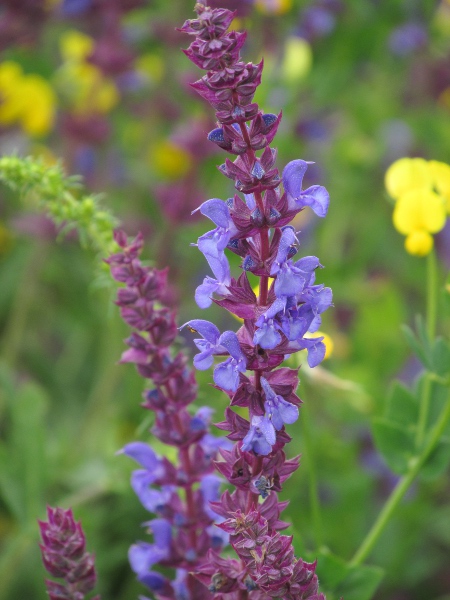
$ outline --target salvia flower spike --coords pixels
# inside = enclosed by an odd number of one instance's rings
[[[178,459],[175,463],[158,454],[145,442],[130,442],[120,452],[136,461],[140,468],[132,473],[131,484],[142,505],[155,517],[143,524],[153,537],[152,543],[140,541],[132,545],[129,551],[129,561],[139,581],[150,589],[154,597],[163,600],[194,599],[207,600],[212,597],[207,588],[190,574],[203,567],[210,549],[217,554],[228,541],[228,534],[214,525],[225,520],[211,509],[211,502],[219,501],[219,490],[222,480],[214,471],[214,460],[218,458],[218,449],[231,449],[231,441],[213,436],[209,431],[212,409],[203,406],[194,412],[188,410],[188,406],[197,399],[197,386],[193,372],[187,366],[187,357],[170,349],[178,332],[174,312],[165,305],[167,272],[144,265],[140,259],[144,241],[141,235],[129,242],[123,232],[115,231],[115,240],[121,250],[107,259],[113,278],[125,286],[118,290],[117,301],[123,320],[134,330],[126,341],[128,348],[122,355],[121,362],[134,362],[140,375],[151,382],[151,387],[144,392],[144,408],[152,411],[156,417],[151,432],[162,442],[177,449]],[[206,321],[199,320],[191,322],[203,337],[196,341],[200,351],[196,363],[197,368],[208,368],[212,362],[212,355],[218,351],[227,354],[227,342],[216,327]],[[171,579],[157,570],[156,565],[175,568],[177,577]]]
[[[50,600],[83,600],[94,589],[96,582],[96,575],[94,561],[94,556],[86,551],[85,536],[80,523],[75,521],[71,510],[47,507],[47,521],[39,522],[42,541],[40,545],[44,567],[52,577],[62,580],[63,584],[52,580],[46,580],[47,591]],[[97,596],[91,600],[100,600],[100,596]]]
[[[291,439],[284,428],[298,420],[301,399],[296,395],[298,371],[281,365],[286,356],[306,349],[308,365],[315,367],[325,355],[323,336],[315,335],[321,323],[321,315],[332,303],[332,290],[316,282],[316,272],[323,267],[315,256],[298,257],[299,235],[289,223],[299,212],[309,207],[320,217],[325,217],[329,203],[329,194],[321,184],[303,189],[303,179],[309,163],[299,159],[291,161],[280,174],[276,166],[276,149],[270,147],[281,120],[281,114],[265,114],[253,100],[262,75],[263,65],[244,62],[240,55],[247,34],[228,30],[236,13],[196,4],[197,18],[186,21],[180,30],[195,38],[184,54],[207,73],[191,86],[215,109],[217,125],[207,136],[210,141],[232,155],[218,169],[233,182],[237,193],[225,201],[215,198],[202,203],[198,210],[215,224],[215,228],[202,235],[195,244],[205,257],[214,277],[207,275],[194,294],[198,305],[202,310],[215,302],[244,321],[238,332],[222,332],[208,320],[194,319],[185,324],[196,334],[195,343],[199,351],[194,360],[194,367],[204,370],[213,366],[215,357],[221,357],[214,367],[213,382],[229,396],[231,406],[225,410],[225,420],[217,425],[235,445],[230,449],[222,448],[216,467],[235,489],[225,491],[219,500],[209,505],[224,520],[218,526],[228,534],[239,559],[219,557],[212,549],[196,575],[215,597],[229,600],[283,598],[287,600],[322,599],[314,564],[295,557],[291,537],[278,533],[288,525],[279,518],[287,503],[277,501],[283,483],[298,467],[298,458],[287,460],[283,448]],[[227,251],[241,256],[242,274],[236,279],[232,277]],[[249,282],[248,272],[260,278],[257,295]],[[248,407],[248,420],[233,411],[232,406]]]

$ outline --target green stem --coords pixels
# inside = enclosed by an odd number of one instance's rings
[[[416,437],[416,449],[420,450],[423,444],[428,417],[431,395],[432,383],[430,375],[427,371],[424,378],[419,408],[419,413]]]
[[[323,530],[318,490],[317,477],[313,453],[311,434],[311,422],[309,412],[309,408],[303,405],[301,411],[303,430],[303,436],[305,452],[304,453],[304,459],[307,464],[309,480],[309,496],[313,528],[316,545],[317,549],[323,545]]]
[[[430,341],[434,340],[436,333],[437,309],[437,269],[436,256],[433,249],[427,257],[427,286],[426,309],[426,320],[427,334]],[[424,441],[429,411],[431,394],[431,380],[428,374],[424,379],[419,409],[419,414],[417,431],[416,436],[416,447],[419,451]]]
[[[434,248],[427,257],[427,292],[426,317],[427,331],[430,341],[434,339],[436,333],[437,311],[437,263]]]
[[[436,424],[432,430],[427,443],[422,453],[417,457],[411,459],[408,472],[400,479],[381,511],[376,521],[350,562],[350,566],[357,566],[363,563],[371,552],[391,517],[414,479],[439,442],[447,424],[450,418],[450,396]]]

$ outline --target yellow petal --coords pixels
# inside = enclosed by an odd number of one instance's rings
[[[450,165],[442,162],[436,161],[430,161],[429,163],[432,174],[433,175],[434,185],[439,194],[443,196],[445,200],[446,204],[446,209],[449,214],[450,212]]]
[[[45,135],[51,128],[54,121],[56,105],[56,96],[53,90],[46,80],[37,75],[29,75],[24,78],[22,89],[23,96],[26,100],[23,106],[20,122],[25,132],[33,136]]]
[[[432,236],[428,233],[422,230],[417,230],[419,231],[415,231],[408,236],[405,241],[405,248],[407,252],[415,256],[426,256],[432,250],[434,242]]]
[[[21,92],[23,80],[24,79],[22,69],[19,64],[12,61],[7,61],[0,64],[0,124],[7,125],[11,125],[16,122],[20,115],[24,101],[24,97]]]
[[[399,198],[395,206],[393,217],[393,222],[396,229],[402,234],[407,235],[415,231],[420,230],[428,231],[430,233],[435,233],[441,230],[445,224],[446,216],[445,204],[442,198],[434,192],[423,189],[421,190],[412,190],[405,193]]]
[[[433,181],[431,171],[428,163],[424,159],[418,158],[402,158],[393,163],[388,169],[385,176],[385,185],[388,193],[396,200],[406,192],[415,189],[432,189],[433,185]]]
[[[77,30],[69,30],[62,35],[59,41],[61,54],[64,61],[69,61],[80,62],[87,58],[92,52],[94,44],[94,39]]]

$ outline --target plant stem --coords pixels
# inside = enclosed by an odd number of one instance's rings
[[[434,339],[436,332],[437,310],[437,265],[435,252],[433,248],[427,257],[427,288],[426,311],[426,317],[427,331],[430,342]]]
[[[434,248],[427,257],[427,286],[426,309],[426,322],[428,338],[432,342],[436,334],[437,306],[437,266]],[[419,415],[416,439],[416,447],[419,451],[423,443],[427,424],[431,393],[431,380],[428,374],[427,374],[424,379],[419,409]]]
[[[418,456],[411,459],[408,472],[400,479],[381,511],[377,519],[358,550],[350,561],[350,566],[357,566],[363,563],[372,550],[401,500],[424,464],[436,447],[450,418],[450,395],[438,420],[431,432],[427,443],[422,453]]]

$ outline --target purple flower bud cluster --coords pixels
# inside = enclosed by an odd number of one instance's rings
[[[143,407],[154,412],[155,420],[151,431],[160,441],[178,449],[178,464],[174,464],[165,457],[158,456],[150,446],[142,442],[134,442],[126,445],[121,452],[135,460],[142,467],[132,474],[131,484],[142,505],[157,517],[144,524],[153,537],[153,543],[139,542],[132,546],[129,553],[130,563],[139,580],[151,590],[156,598],[164,600],[187,598],[202,600],[211,598],[210,592],[196,579],[189,574],[202,566],[209,551],[217,554],[228,540],[228,535],[212,524],[223,519],[211,509],[211,502],[218,501],[221,478],[214,473],[214,462],[219,448],[230,448],[232,443],[208,433],[212,409],[202,406],[193,415],[187,408],[196,398],[197,386],[193,372],[186,367],[187,359],[181,352],[174,355],[170,349],[178,333],[174,312],[164,306],[167,272],[144,266],[139,258],[143,244],[142,236],[138,235],[130,244],[123,232],[116,232],[115,239],[122,251],[107,259],[114,279],[126,285],[118,290],[117,302],[123,319],[134,331],[126,341],[129,347],[122,355],[121,362],[135,362],[139,374],[153,383],[152,388],[145,391]],[[152,568],[157,564],[176,569],[176,579],[172,581]]]
[[[219,526],[230,534],[230,542],[238,555],[245,563],[249,573],[257,588],[261,590],[270,598],[283,598],[283,600],[296,600],[300,598],[307,598],[311,600],[325,600],[324,594],[318,593],[318,581],[315,572],[316,563],[307,563],[300,559],[295,558],[292,545],[292,537],[270,533],[268,522],[259,511],[255,510],[245,515],[238,511],[229,519]]]
[[[296,394],[298,383],[298,370],[280,366],[288,355],[306,349],[308,363],[312,368],[323,360],[325,352],[322,336],[314,336],[321,323],[321,315],[332,303],[332,291],[315,281],[316,271],[323,267],[315,256],[297,257],[299,242],[295,228],[288,223],[308,205],[320,218],[328,211],[329,195],[322,185],[302,189],[303,178],[309,163],[302,160],[291,161],[280,175],[275,165],[277,151],[270,147],[282,115],[265,114],[252,99],[261,80],[262,64],[245,63],[239,55],[247,34],[227,30],[236,13],[223,9],[213,9],[198,3],[195,8],[198,18],[186,21],[180,30],[195,37],[185,55],[207,73],[192,86],[216,111],[217,127],[208,134],[209,140],[237,157],[220,165],[219,170],[232,181],[238,193],[224,202],[217,198],[207,200],[197,210],[212,221],[216,227],[199,237],[196,245],[205,257],[213,274],[206,277],[194,294],[199,308],[207,308],[213,301],[244,321],[240,330],[220,332],[214,323],[200,319],[189,320],[185,325],[198,336],[194,341],[199,351],[194,358],[194,366],[201,371],[212,367],[216,356],[223,359],[215,364],[213,377],[216,387],[222,389],[230,398],[224,421],[216,426],[230,433],[226,436],[236,443],[232,449],[221,449],[217,468],[235,488],[234,492],[225,491],[219,501],[211,503],[212,509],[226,520],[218,526],[231,535],[231,543],[242,562],[210,553],[209,560],[197,573],[197,577],[220,599],[225,593],[227,600],[285,598],[289,600],[321,599],[314,565],[295,558],[290,538],[278,533],[289,525],[279,518],[287,503],[278,501],[277,494],[283,483],[298,467],[298,457],[287,461],[283,448],[291,439],[284,428],[297,420],[301,401]],[[237,279],[232,277],[226,251],[240,256],[242,273]],[[248,408],[248,420],[231,409],[233,405]],[[248,274],[259,277],[258,294],[252,288]]]
[[[94,556],[86,551],[85,544],[85,536],[80,523],[75,522],[71,510],[47,507],[48,522],[39,522],[42,540],[41,550],[44,567],[52,577],[64,580],[64,583],[58,583],[51,580],[46,580],[47,590],[50,600],[84,600],[86,594],[90,593],[94,589],[96,582],[96,575],[94,563]],[[100,600],[100,596],[97,596],[91,600]]]

